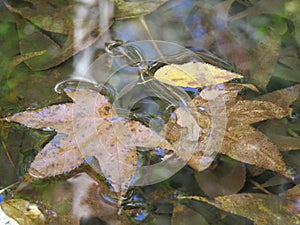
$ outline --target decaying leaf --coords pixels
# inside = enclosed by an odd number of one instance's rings
[[[294,137],[289,135],[288,132],[288,124],[286,119],[282,119],[282,120],[275,121],[277,120],[272,121],[272,120],[266,122],[262,124],[258,127],[270,140],[272,142],[278,146],[281,151],[299,150],[300,148],[300,137],[298,136]]]
[[[244,126],[241,126],[229,128],[225,136],[221,153],[229,156],[234,159],[263,168],[277,172],[278,172],[290,178],[291,178],[291,174],[288,171],[280,153],[276,145],[270,142],[264,134],[252,127],[248,125]]]
[[[246,169],[243,163],[234,160],[223,156],[219,159],[217,161],[215,166],[199,173],[195,173],[195,177],[197,182],[200,187],[208,196],[212,197],[224,195],[234,194],[238,192],[244,185],[246,177]]]
[[[138,1],[132,2],[134,1],[118,0],[114,0],[115,5],[116,9],[116,13],[115,15],[116,19],[122,19],[135,17],[148,14],[150,13],[160,6],[168,1],[169,0],[159,0],[145,1]]]
[[[283,108],[288,107],[299,97],[300,91],[300,84],[298,84],[293,86],[279,90],[274,91],[258,97],[259,98],[255,98],[258,100],[271,102]]]
[[[166,137],[176,148],[175,153],[183,159],[187,161],[188,165],[197,171],[202,171],[210,166],[215,156],[214,152],[217,152],[218,144],[215,143],[219,141],[216,133],[213,134],[212,127],[217,127],[217,123],[219,126],[220,134],[222,134],[222,129],[227,125],[223,122],[224,117],[222,117],[221,121],[216,121],[216,118],[212,119],[213,114],[209,111],[210,107],[206,100],[201,98],[195,97],[192,101],[188,103],[187,107],[180,107],[174,111],[174,116],[170,118],[163,131]],[[213,109],[217,110],[220,105]],[[218,101],[214,102],[218,104]]]
[[[45,224],[44,217],[44,216],[35,204],[31,204],[31,203],[25,200],[21,199],[12,199],[4,202],[0,205],[5,214],[10,217],[17,221],[19,225],[41,225]]]
[[[209,64],[201,62],[190,62],[185,64],[180,65],[172,64],[164,66],[156,71],[154,75],[155,78],[160,81],[174,86],[190,87],[195,88],[224,83],[233,79],[242,78],[242,76],[238,74],[218,68]]]
[[[268,101],[246,100],[240,100],[227,109],[228,115],[228,124],[221,153],[225,154],[237,160],[241,161],[278,172],[288,177],[291,177],[287,170],[281,155],[276,145],[270,142],[265,135],[256,129],[250,126],[250,124],[269,119],[279,119],[286,116],[291,112],[287,105],[290,105],[290,100],[286,100],[287,103],[281,103],[282,107]],[[268,96],[261,96],[260,99],[269,98]],[[284,88],[283,90],[279,90],[280,93],[285,92]],[[272,95],[276,95],[275,91]]]
[[[225,84],[222,89],[204,88],[199,95],[190,102],[188,106],[192,116],[196,120],[200,130],[198,142],[194,147],[195,142],[190,143],[193,150],[179,153],[181,157],[190,157],[188,164],[194,169],[199,172],[207,168],[212,163],[214,156],[214,151],[219,152],[239,161],[254,165],[280,173],[291,179],[291,175],[288,171],[280,153],[276,145],[269,141],[265,135],[250,125],[250,124],[269,119],[279,119],[288,115],[290,111],[288,105],[292,102],[284,103],[281,107],[271,102],[266,101],[248,100],[236,100],[238,91],[245,87],[244,85],[234,84]],[[175,134],[184,133],[180,124],[176,123],[176,118],[171,119],[167,125],[170,134],[165,137],[172,143],[176,143],[177,138]],[[226,113],[221,105],[223,101],[227,108]],[[175,114],[179,113],[177,108]],[[213,141],[209,141],[212,136]],[[222,129],[226,130],[223,134]],[[281,93],[285,90],[279,90]],[[219,97],[216,96],[219,91]],[[188,143],[185,148],[188,149]],[[261,99],[266,98],[262,96]]]
[[[99,7],[96,1],[86,9],[95,13],[85,14],[81,12],[80,16],[75,16],[78,10],[84,10],[84,3],[77,2],[72,0],[68,0],[67,3],[57,0],[51,2],[32,0],[28,0],[25,6],[16,1],[10,0],[4,2],[10,11],[16,14],[16,22],[18,29],[20,50],[22,55],[34,54],[45,51],[44,54],[25,60],[25,63],[33,70],[44,70],[58,65],[77,53],[93,44],[111,25],[110,18],[105,18],[99,14]],[[69,12],[67,15],[65,12]],[[101,27],[99,23],[101,21]],[[33,7],[28,6],[33,5]]]
[[[203,216],[199,213],[183,205],[178,205],[174,207],[173,212],[171,223],[173,225],[196,225],[194,224],[208,225],[208,223]]]
[[[271,32],[270,35],[269,35],[265,37],[261,40],[257,44],[253,50],[253,64],[250,70],[250,82],[254,84],[263,89],[265,89],[268,83],[274,69],[277,63],[277,62],[279,55],[278,53],[280,49],[281,40],[281,36],[277,35],[276,35]]]
[[[51,127],[58,133],[38,154],[28,170],[28,174],[34,179],[38,179],[56,175],[69,171],[80,165],[84,159],[93,156],[97,159],[103,174],[110,181],[116,192],[121,192],[126,191],[131,181],[135,171],[137,157],[135,149],[136,146],[151,148],[154,147],[160,147],[164,149],[172,149],[172,146],[160,136],[145,126],[136,121],[131,121],[118,117],[112,108],[111,104],[102,95],[95,91],[81,88],[75,89],[66,88],[64,91],[75,102],[51,106],[35,111],[27,111],[19,113],[5,119],[10,122],[17,122],[32,128],[39,129],[46,127]]]
[[[256,194],[235,194],[226,196],[216,197],[212,200],[204,197],[196,196],[187,196],[177,197],[180,199],[191,199],[205,202],[218,208],[224,211],[228,212],[249,218],[257,225],[282,224],[294,224],[292,225],[300,224],[300,214],[298,205],[300,193],[299,192],[300,189],[298,184],[297,186],[285,193],[280,195],[280,197],[274,195]]]

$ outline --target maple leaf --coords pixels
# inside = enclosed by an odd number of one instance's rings
[[[262,96],[258,98],[260,100],[236,100],[239,91],[245,87],[255,90],[251,85],[230,84],[226,84],[221,88],[206,88],[201,91],[199,95],[189,102],[188,107],[194,119],[200,128],[199,139],[195,148],[195,142],[191,143],[193,151],[191,156],[189,151],[184,152],[179,156],[189,159],[188,164],[195,170],[199,172],[209,167],[215,156],[214,151],[220,152],[234,159],[251,164],[280,173],[291,178],[291,176],[288,172],[286,166],[276,145],[269,141],[265,135],[250,125],[254,123],[269,119],[279,119],[287,116],[290,112],[289,106],[293,100],[280,100],[278,105],[269,101],[264,101],[264,98],[270,99],[266,94],[266,97]],[[174,137],[171,133],[183,134],[183,129],[178,122],[178,118],[171,118],[164,131],[168,140],[175,145],[181,137]],[[176,116],[180,113],[180,108],[174,111]],[[219,105],[225,102],[226,110]],[[299,90],[294,87],[294,91]],[[279,90],[281,94],[284,90]],[[217,130],[212,128],[217,126]],[[213,142],[209,143],[213,138]],[[276,92],[272,95],[277,95]]]
[[[111,183],[116,192],[122,192],[126,191],[131,182],[136,169],[136,163],[137,159],[136,150],[137,146],[149,148],[160,147],[164,149],[171,149],[172,147],[166,140],[145,126],[136,121],[130,121],[117,116],[111,105],[104,96],[93,90],[79,88],[75,89],[65,88],[64,92],[75,102],[49,106],[45,108],[34,111],[26,111],[18,113],[10,117],[4,119],[10,122],[18,122],[31,128],[40,129],[46,127],[52,127],[57,133],[55,136],[38,154],[28,170],[28,175],[33,179],[39,179],[64,173],[73,169],[80,165],[86,158],[93,156],[98,160],[101,170],[104,175]]]

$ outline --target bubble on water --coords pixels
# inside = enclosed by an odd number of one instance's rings
[[[50,127],[43,127],[42,130],[48,132],[54,131],[54,129]]]
[[[116,40],[114,41],[113,41],[105,43],[105,51],[110,54],[114,56],[116,56],[120,53],[117,51],[117,47],[121,46],[121,44],[122,46],[124,42],[121,40]]]

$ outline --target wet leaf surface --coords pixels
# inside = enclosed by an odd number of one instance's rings
[[[299,214],[299,210],[297,204],[297,200],[299,197],[299,185],[298,185],[291,189],[287,192],[280,195],[279,197],[274,195],[256,194],[238,194],[230,195],[226,196],[216,197],[212,200],[204,197],[194,196],[187,196],[179,197],[179,199],[191,199],[205,202],[218,208],[224,211],[243,216],[248,218],[252,220],[255,224],[259,225],[276,224],[300,224]]]
[[[71,89],[65,89],[66,94],[76,102],[50,106],[36,111],[27,111],[15,114],[14,116],[6,118],[7,121],[20,123],[32,128],[38,129],[50,127],[56,130],[57,134],[39,153],[27,172],[32,179],[39,179],[64,173],[73,169],[80,165],[84,160],[91,156],[95,157],[100,165],[101,171],[112,184],[116,192],[125,192],[129,186],[135,171],[136,162],[137,158],[135,148],[136,146],[152,148],[159,147],[171,149],[171,145],[153,131],[136,121],[129,121],[122,118],[118,118],[111,106],[104,97],[95,91],[84,89],[73,90]]]
[[[45,224],[43,215],[36,205],[22,199],[12,199],[4,202],[0,205],[5,214],[10,217],[17,221],[19,225],[36,225],[41,224],[41,225]]]
[[[191,62],[186,64],[178,65],[174,64],[164,66],[156,71],[154,77],[158,80],[165,83],[175,86],[190,87],[195,88],[212,85],[223,83],[237,78],[242,78],[242,76],[238,74],[218,68],[208,64],[200,62]]]

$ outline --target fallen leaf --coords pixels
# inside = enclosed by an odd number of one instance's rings
[[[199,213],[183,205],[178,205],[174,207],[172,216],[171,223],[173,225],[196,225],[194,224],[208,225],[208,223],[203,216]]]
[[[40,210],[38,209],[37,205],[31,203],[25,200],[21,199],[11,199],[4,202],[0,205],[5,214],[10,217],[17,221],[19,225],[41,225],[45,224],[44,217],[44,216]]]
[[[247,124],[251,124],[269,119],[276,119],[274,118],[280,119],[288,115],[289,115],[290,109],[286,107],[284,108],[280,107],[272,102],[252,100],[240,100],[233,106],[227,110],[228,114],[228,120],[229,126],[244,126]]]
[[[197,182],[199,186],[208,196],[213,197],[217,196],[234,194],[238,192],[244,185],[246,178],[246,169],[243,163],[234,160],[223,156],[216,160],[216,164],[208,169],[199,173],[195,173],[195,177]]]
[[[270,31],[270,34],[266,36],[259,41],[253,49],[253,58],[252,65],[250,71],[250,83],[252,83],[259,87],[259,88],[266,89],[273,72],[277,63],[279,57],[279,53],[281,42],[281,36],[277,35]]]
[[[238,74],[218,68],[209,64],[201,62],[190,62],[183,65],[172,64],[164,66],[156,71],[154,75],[154,78],[164,83],[175,86],[190,87],[195,88],[224,83],[233,79],[242,78],[242,76]]]
[[[189,103],[188,107],[199,127],[201,132],[199,135],[198,143],[195,148],[194,142],[190,143],[190,150],[188,143],[185,147],[186,151],[179,152],[179,155],[184,158],[189,158],[188,164],[195,170],[199,172],[209,167],[215,156],[219,152],[239,161],[254,165],[280,173],[290,178],[292,177],[288,171],[280,153],[276,145],[269,141],[265,135],[258,130],[249,125],[251,124],[269,119],[282,118],[289,114],[290,109],[286,107],[281,107],[271,102],[251,100],[236,100],[238,91],[245,87],[244,85],[234,84],[226,84],[214,89],[210,87],[204,88],[199,95]],[[174,126],[174,130],[169,129],[170,135],[165,135],[172,144],[179,140],[178,134],[182,133],[182,129],[178,123]],[[176,118],[172,118],[169,123],[176,123]]]
[[[178,199],[190,199],[205,202],[218,208],[224,211],[234,214],[246,217],[253,221],[257,225],[282,224],[294,224],[292,225],[300,224],[299,209],[297,203],[298,198],[299,200],[299,185],[279,197],[274,195],[256,194],[258,193],[250,194],[236,194],[225,196],[216,197],[212,200],[204,197],[196,196],[179,196]]]
[[[223,140],[223,136],[225,132],[226,124],[226,115],[224,114],[225,104],[220,92],[218,88],[214,89],[214,95],[204,97],[198,96],[188,103],[187,107],[181,107],[175,110],[173,116],[169,120],[164,129],[163,132],[172,145],[177,147],[175,150],[176,155],[187,161],[188,165],[192,167],[196,171],[200,172],[209,167],[220,148],[222,143],[220,140]],[[210,101],[206,100],[210,98]]]
[[[245,126],[240,126],[228,128],[224,139],[223,146],[220,152],[234,159],[263,168],[277,172],[282,174],[287,177],[292,178],[291,174],[288,171],[280,153],[276,145],[270,142],[264,134],[252,127],[248,125],[243,125]]]
[[[44,1],[28,0],[27,3],[33,5],[33,7],[19,5],[20,3],[13,1],[5,1],[5,4],[8,9],[16,15],[16,22],[18,30],[20,51],[24,58],[29,54],[35,54],[37,55],[24,61],[33,71],[44,70],[58,65],[89,46],[99,39],[103,32],[107,30],[112,23],[110,22],[110,18],[103,18],[103,16],[99,14],[99,6],[95,3],[84,10],[92,10],[96,13],[89,14],[86,16],[76,16],[75,14],[77,9],[79,8],[83,9],[85,3],[81,3],[71,0],[64,3],[58,0],[49,3]],[[46,51],[41,55],[37,54]],[[65,12],[70,12],[69,14],[65,14]],[[103,24],[99,25],[99,21]]]
[[[258,129],[262,131],[270,140],[272,142],[278,146],[281,151],[299,150],[300,148],[300,137],[293,137],[288,135],[288,124],[286,119],[282,119],[284,120],[272,121],[267,121],[259,126]]]
[[[168,1],[169,0],[162,0],[142,1],[138,1],[132,2],[134,1],[118,0],[114,0],[115,5],[116,9],[115,18],[118,19],[122,19],[131,18],[148,14],[150,13]]]
[[[228,24],[228,14],[232,5],[236,1],[232,0],[222,2],[213,6],[211,10],[212,10],[210,14],[211,18],[212,27],[217,27],[213,31],[213,33],[218,51],[227,58],[230,59],[239,70],[245,72],[249,70],[250,66],[250,55],[246,48],[237,40],[236,35],[232,33]]]
[[[298,97],[300,93],[300,84],[299,84],[286,88],[274,91],[258,97],[256,100],[266,101],[271,102],[281,107],[285,108],[290,106]]]
[[[172,147],[167,141],[150,129],[136,121],[129,121],[123,118],[118,117],[112,108],[111,104],[102,95],[95,91],[81,88],[75,89],[67,88],[63,90],[75,102],[51,106],[34,111],[27,111],[19,113],[4,119],[10,122],[17,122],[25,125],[31,128],[40,129],[46,127],[51,127],[58,133],[38,154],[28,170],[28,175],[33,179],[39,179],[64,173],[73,169],[80,165],[87,157],[94,156],[98,161],[102,172],[106,178],[110,181],[116,192],[125,192],[131,183],[132,178],[135,172],[137,156],[135,147],[145,147],[147,148],[160,147],[164,149],[172,149]]]

